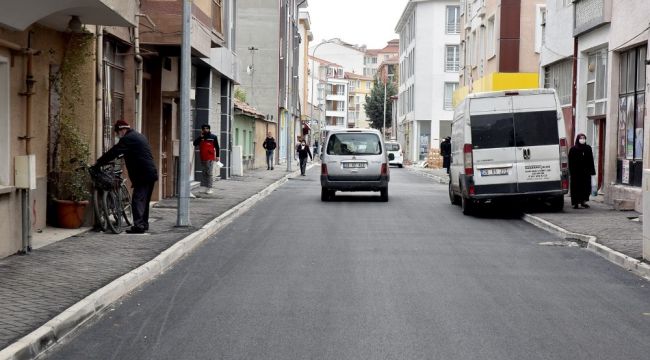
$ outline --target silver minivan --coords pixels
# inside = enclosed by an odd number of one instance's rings
[[[321,155],[321,201],[327,201],[333,199],[336,191],[380,191],[381,201],[388,201],[388,183],[390,178],[387,154],[380,131],[372,129],[341,129],[330,131],[323,145],[323,151]]]

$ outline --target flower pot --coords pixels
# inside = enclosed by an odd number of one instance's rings
[[[62,228],[73,229],[79,228],[83,223],[85,215],[85,210],[89,203],[89,201],[78,201],[78,202],[67,200],[53,200],[56,204],[57,221],[57,225]]]

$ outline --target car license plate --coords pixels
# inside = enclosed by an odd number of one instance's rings
[[[491,176],[508,175],[508,169],[506,168],[494,168],[490,169],[482,169],[480,170],[481,176]]]
[[[345,162],[341,164],[343,168],[355,169],[359,169],[366,168],[366,163],[364,162]]]

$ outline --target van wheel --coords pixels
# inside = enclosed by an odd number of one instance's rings
[[[465,197],[461,197],[461,203],[462,213],[465,215],[470,215],[474,214],[476,205],[475,205],[471,199]]]
[[[448,188],[449,194],[449,198],[452,205],[458,205],[460,204],[460,200],[459,197],[454,194],[452,187],[451,180],[449,183],[449,190]]]
[[[555,212],[559,212],[563,211],[564,203],[564,196],[559,196],[552,198],[548,201],[550,206],[550,210]]]
[[[380,190],[380,200],[383,202],[388,202],[388,189],[387,187]]]
[[[321,192],[321,201],[329,201],[331,197],[332,193],[330,190],[324,187],[322,187]]]
[[[400,168],[403,168],[403,164],[398,164],[399,169]]]

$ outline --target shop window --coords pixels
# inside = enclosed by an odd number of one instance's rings
[[[617,179],[618,183],[640,186],[642,169],[644,141],[645,91],[646,78],[645,69],[645,63],[647,48],[643,45],[620,54],[618,112],[618,122],[617,153],[618,157],[617,166]]]
[[[9,103],[10,99],[9,76],[9,63],[7,58],[0,57],[0,185],[9,185],[11,176],[10,171],[11,167],[10,148],[10,116]]]

